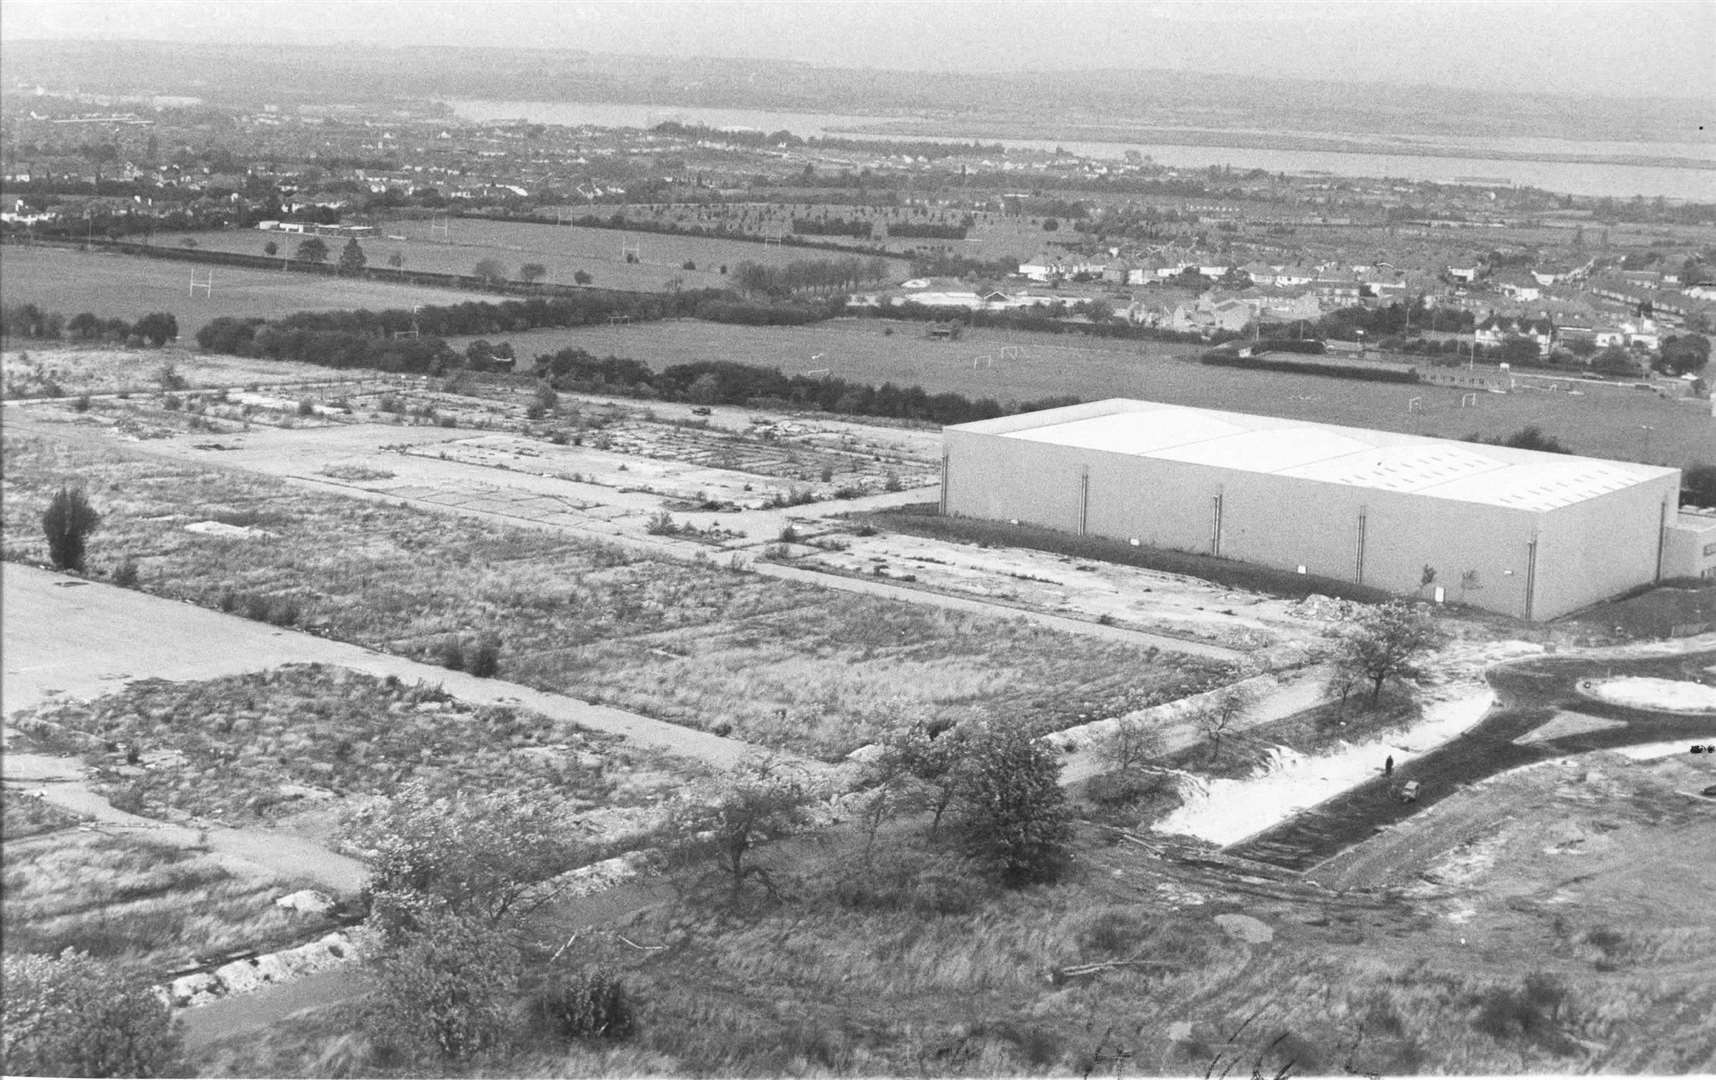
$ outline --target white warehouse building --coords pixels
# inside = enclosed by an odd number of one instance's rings
[[[1431,592],[1530,621],[1554,618],[1664,577],[1664,550],[1677,518],[1679,470],[1137,400],[1112,399],[944,428],[942,510],[950,515],[1009,521],[1156,547],[1202,553],[1409,594]]]

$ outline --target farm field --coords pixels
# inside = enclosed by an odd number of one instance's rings
[[[382,223],[379,236],[361,242],[375,280],[383,279],[396,252],[403,260],[401,269],[469,275],[479,260],[494,259],[513,280],[524,263],[538,263],[546,268],[548,283],[571,284],[577,271],[590,273],[593,287],[655,292],[672,290],[674,279],[685,289],[724,288],[730,284],[719,268],[724,264],[731,269],[743,261],[775,266],[797,261],[856,257],[834,252],[751,242],[580,227],[456,218],[444,238],[429,220],[405,220]],[[181,234],[206,249],[261,255],[265,243],[275,241],[283,255],[295,251],[301,236],[252,230],[205,231]],[[336,260],[345,241],[328,239],[331,260]],[[910,268],[897,261],[893,268],[896,279],[905,277]],[[626,259],[628,249],[637,257],[634,263]]]
[[[874,384],[920,385],[926,390],[1015,403],[1068,394],[1089,400],[1124,397],[1457,439],[1475,434],[1497,438],[1534,424],[1578,454],[1682,467],[1695,461],[1716,461],[1716,423],[1706,401],[1671,402],[1652,394],[1609,392],[1574,395],[1543,390],[1478,395],[1475,407],[1459,407],[1463,394],[1456,388],[1382,383],[1201,365],[1192,360],[1202,347],[978,329],[953,342],[928,340],[921,324],[855,319],[804,327],[745,327],[686,321],[527,332],[506,338],[522,358],[572,348],[641,361],[658,370],[681,362],[720,360],[759,364],[795,374],[826,370],[833,377]],[[1022,353],[1002,360],[1002,348],[1021,347]],[[1413,398],[1421,399],[1422,411],[1408,411]],[[973,367],[986,355],[992,362]]]
[[[0,300],[7,304],[31,303],[70,316],[83,311],[133,320],[152,312],[169,312],[177,319],[181,342],[192,342],[198,329],[216,317],[278,317],[298,311],[315,310],[410,308],[415,305],[446,305],[475,300],[495,300],[494,295],[376,281],[220,266],[108,253],[8,244],[0,248]],[[213,287],[209,294],[188,295],[193,270],[200,281],[212,270]]]
[[[1228,677],[1225,665],[1153,653],[1136,644],[1092,640],[1014,619],[980,616],[790,583],[730,569],[639,557],[605,544],[288,487],[278,480],[122,450],[100,434],[69,429],[52,437],[8,434],[5,445],[5,557],[40,560],[39,514],[59,484],[80,481],[105,517],[90,560],[93,571],[108,575],[130,558],[146,591],[324,633],[332,637],[436,663],[452,639],[497,641],[502,677],[687,725],[833,760],[917,710],[938,710],[948,716],[1003,714],[1052,728],[1209,688]]]

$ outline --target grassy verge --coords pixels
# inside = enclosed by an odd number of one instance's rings
[[[10,435],[4,442],[4,553],[7,558],[42,562],[41,512],[61,484],[82,485],[105,519],[91,543],[90,570],[100,577],[135,559],[138,586],[149,591],[439,664],[451,642],[496,641],[501,676],[538,687],[630,708],[671,721],[831,758],[871,741],[880,729],[918,711],[1011,716],[1049,730],[1210,688],[1228,678],[1226,666],[1043,629],[1027,621],[925,609],[900,601],[842,593],[708,566],[646,559],[600,543],[302,490],[267,478],[134,456],[108,444]],[[194,532],[186,527],[211,520],[246,531]]]

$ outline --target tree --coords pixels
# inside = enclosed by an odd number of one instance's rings
[[[882,751],[872,765],[872,783],[894,789],[902,801],[929,811],[932,816],[930,834],[932,839],[937,836],[943,818],[957,796],[961,780],[959,769],[965,758],[970,729],[962,726],[939,729],[921,721],[892,728],[881,739]]]
[[[542,263],[523,263],[519,269],[519,278],[526,283],[534,283],[545,278],[547,274],[547,269]]]
[[[142,338],[154,347],[161,347],[178,336],[179,330],[175,315],[168,313],[157,312],[145,315],[132,326],[131,332]]]
[[[396,250],[390,253],[387,259],[388,266],[398,271],[402,268],[405,260],[402,252]]]
[[[1174,286],[1199,292],[1206,291],[1210,286],[1210,280],[1201,274],[1196,267],[1187,266],[1169,281]]]
[[[1418,674],[1417,658],[1441,646],[1445,636],[1429,616],[1403,601],[1396,600],[1371,607],[1362,612],[1341,631],[1334,659],[1337,672],[1350,678],[1362,677],[1372,684],[1371,704],[1378,702],[1384,683],[1392,679],[1412,678]]]
[[[1716,465],[1703,463],[1693,463],[1682,472],[1682,504],[1706,507],[1716,507]]]
[[[1219,758],[1222,739],[1253,705],[1255,700],[1254,695],[1248,689],[1235,686],[1205,700],[1193,714],[1192,718],[1199,728],[1210,748],[1210,759],[1212,763]]]
[[[102,331],[102,320],[91,312],[81,312],[69,318],[64,329],[76,338],[86,340],[99,337]]]
[[[266,255],[271,257],[277,254],[279,250],[278,244],[274,240],[269,240],[263,245],[263,249]]]
[[[415,1059],[434,1058],[456,1062],[499,1047],[513,1028],[513,1005],[519,981],[519,954],[507,935],[485,922],[444,912],[429,916],[417,930],[383,951],[366,968],[373,990],[365,1020],[377,1041]]]
[[[1664,339],[1660,352],[1660,366],[1666,373],[1677,376],[1698,373],[1708,365],[1711,349],[1710,340],[1696,333],[1677,336],[1670,336]]]
[[[588,272],[583,270],[578,270],[573,275],[575,283],[579,285],[588,285],[592,283],[593,279],[592,275]]]
[[[778,891],[770,872],[748,860],[757,845],[790,834],[809,820],[809,806],[814,796],[810,787],[791,767],[770,759],[746,760],[709,785],[675,799],[668,812],[664,835],[671,862],[685,864],[714,856],[729,880],[730,901],[738,902],[745,880],[756,877],[773,896]]]
[[[1538,343],[1532,338],[1520,336],[1512,336],[1503,341],[1500,350],[1500,360],[1512,364],[1535,364],[1542,355]]]
[[[367,263],[367,258],[355,236],[347,240],[339,259],[339,268],[341,273],[355,275],[361,273]]]
[[[50,560],[56,569],[83,572],[87,536],[95,530],[102,516],[91,506],[82,490],[62,487],[51,501],[42,518],[42,524],[49,550]]]
[[[1127,772],[1163,754],[1165,743],[1160,727],[1137,717],[1115,720],[1113,729],[1095,746],[1097,758],[1111,770]]]
[[[329,255],[328,247],[322,239],[313,236],[305,239],[299,243],[295,255],[298,261],[314,264],[326,263]]]
[[[148,985],[130,985],[120,972],[86,954],[69,949],[57,957],[8,953],[3,960],[3,997],[0,1001],[0,1071],[6,1074],[95,1077],[149,1077],[185,1075],[180,1059],[182,1034],[167,1005]]]
[[[966,756],[959,767],[960,783],[961,830],[970,852],[990,866],[1005,884],[1018,885],[1055,879],[1066,864],[1072,832],[1065,794],[1059,782],[1060,765],[1049,748],[1019,727],[986,725],[976,729],[966,743]]]
[[[373,919],[381,931],[395,940],[417,931],[444,913],[493,925],[521,918],[554,895],[553,878],[588,861],[588,849],[565,836],[564,824],[554,808],[514,793],[433,795],[421,781],[404,785],[393,798],[372,800],[351,812],[344,823],[344,835],[354,846],[367,853],[372,873],[366,887]]]
[[[1597,373],[1628,378],[1638,376],[1642,369],[1640,363],[1624,349],[1611,345],[1594,356],[1590,362],[1591,369]]]
[[[507,278],[507,271],[505,267],[499,260],[491,258],[485,258],[478,261],[473,268],[473,275],[486,283],[504,282]]]

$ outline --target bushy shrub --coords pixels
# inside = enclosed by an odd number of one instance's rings
[[[182,1035],[167,1005],[147,986],[130,985],[120,972],[82,953],[69,950],[57,957],[9,954],[4,957],[3,1001],[0,1005],[0,1070],[9,1075],[112,1076],[148,1077],[185,1075],[180,1060]]]
[[[53,566],[57,569],[82,572],[84,565],[87,537],[99,524],[101,516],[90,504],[82,490],[62,487],[51,501],[42,518],[42,524]]]
[[[442,666],[449,670],[458,671],[465,671],[465,652],[463,642],[456,636],[450,635],[441,642],[437,651],[438,659]]]
[[[500,649],[499,642],[493,638],[485,637],[476,644],[467,657],[467,665],[470,674],[480,678],[488,678],[498,674],[500,667]]]
[[[115,585],[125,588],[135,588],[138,581],[138,567],[134,559],[128,558],[113,570],[112,580]]]
[[[612,973],[604,969],[597,968],[566,975],[559,975],[533,995],[530,1005],[535,1019],[550,1034],[566,1040],[624,1040],[636,1032],[636,1019],[630,998],[622,982]]]

